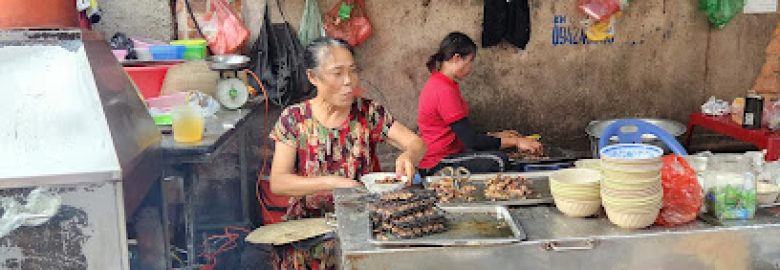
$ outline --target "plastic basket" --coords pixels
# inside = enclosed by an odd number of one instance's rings
[[[195,60],[204,59],[207,54],[207,44],[206,40],[200,39],[196,39],[192,40],[176,40],[171,42],[172,45],[180,45],[185,46],[183,57],[186,60]]]
[[[185,51],[185,46],[181,45],[154,45],[149,48],[153,60],[178,60],[183,59],[184,49]]]

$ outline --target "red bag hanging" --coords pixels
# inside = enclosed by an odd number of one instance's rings
[[[208,22],[204,26],[204,32],[213,31],[210,35],[208,33],[206,37],[209,47],[214,55],[237,53],[250,34],[247,29],[225,0],[211,0],[210,13],[203,18]]]
[[[701,208],[703,199],[702,192],[696,173],[690,165],[681,157],[674,155],[668,155],[663,157],[663,165],[661,174],[661,178],[663,189],[663,205],[660,213],[654,223],[664,226],[673,226],[686,223],[695,220]]]
[[[620,0],[577,0],[578,7],[581,11],[589,16],[595,20],[599,22],[604,20],[610,17],[621,9]]]
[[[372,26],[368,17],[364,0],[339,0],[330,11],[323,16],[324,25],[324,29],[328,36],[345,40],[353,47],[357,46],[369,38],[373,34]]]

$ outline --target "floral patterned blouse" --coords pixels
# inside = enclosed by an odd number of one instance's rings
[[[378,168],[377,159],[373,158],[376,145],[386,139],[388,132],[395,119],[387,112],[383,106],[371,100],[362,98],[356,98],[352,105],[348,120],[341,127],[333,128],[326,127],[313,117],[311,104],[310,100],[286,108],[281,114],[270,135],[273,140],[295,147],[297,151],[296,160],[296,166],[297,174],[301,176],[324,176],[335,175],[357,180],[362,175],[373,171]],[[318,217],[333,210],[333,203],[332,192],[327,192],[296,198],[291,198],[287,213],[287,219],[296,219],[306,217]]]

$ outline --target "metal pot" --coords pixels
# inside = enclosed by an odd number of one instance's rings
[[[620,119],[610,119],[608,120],[603,120],[591,121],[586,129],[586,132],[589,136],[590,144],[593,158],[598,158],[598,145],[602,133],[606,127]],[[653,119],[647,118],[642,120],[648,122],[663,129],[678,139],[678,141],[681,140],[681,136],[686,132],[686,126],[674,120],[662,119]],[[670,152],[669,148],[655,136],[651,134],[642,134],[642,143],[654,145],[661,147],[666,153]],[[618,136],[613,136],[610,140],[610,144],[618,143]]]

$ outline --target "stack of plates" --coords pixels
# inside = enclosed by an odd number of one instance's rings
[[[584,217],[591,216],[599,212],[601,208],[601,196],[599,187],[601,178],[601,174],[598,170],[580,168],[558,170],[550,176],[550,190],[557,208],[563,213],[568,216],[577,217]]]
[[[608,217],[610,221],[620,227],[633,229],[646,227],[653,224],[662,206],[662,197],[661,174],[663,149],[655,146],[642,144],[618,144],[603,148],[600,152],[603,178],[601,186],[601,198]]]

